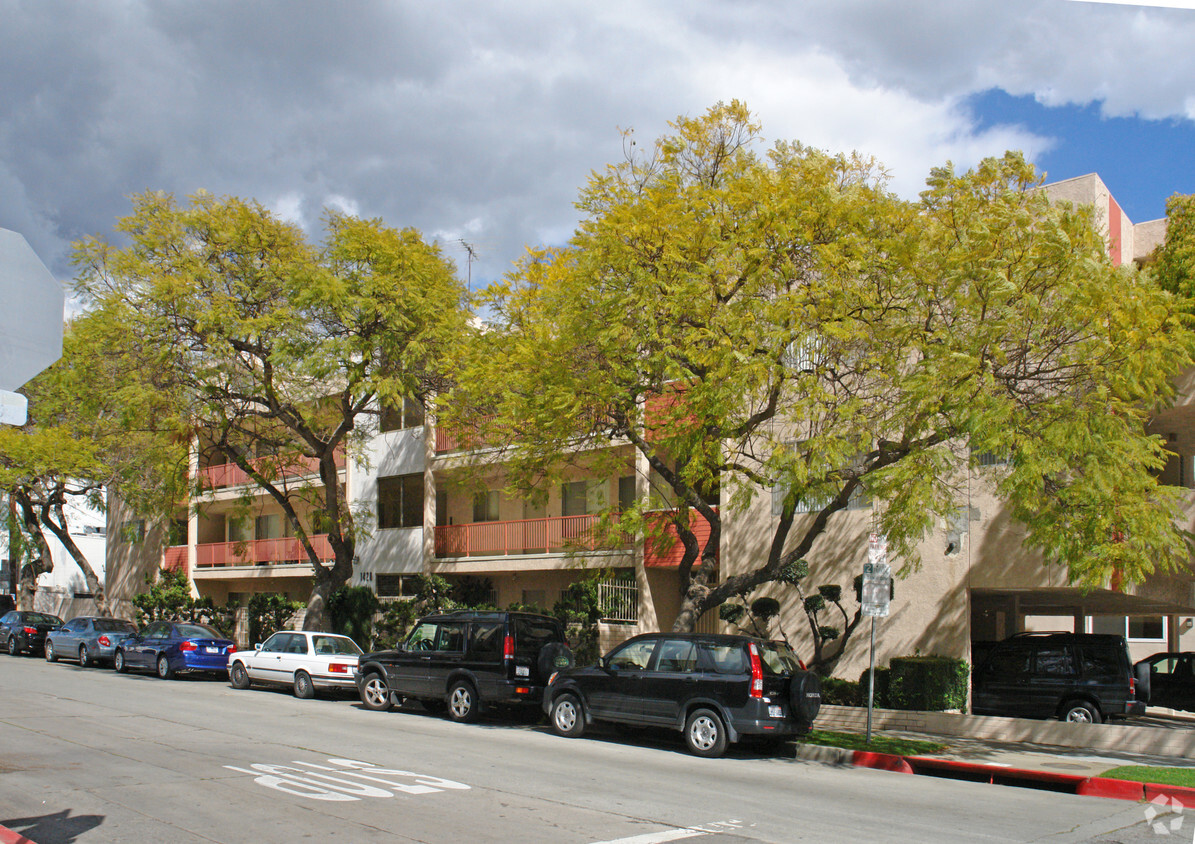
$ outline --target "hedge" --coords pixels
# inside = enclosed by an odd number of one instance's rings
[[[969,664],[963,660],[932,655],[899,657],[890,660],[887,680],[886,699],[887,707],[893,709],[927,711],[941,711],[953,709],[964,709],[966,705],[969,677]]]

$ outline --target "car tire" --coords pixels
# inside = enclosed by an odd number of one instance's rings
[[[451,720],[461,723],[471,723],[476,721],[479,715],[479,701],[473,685],[467,681],[461,680],[455,682],[450,688],[447,701],[448,707],[448,715]]]
[[[727,732],[722,718],[711,709],[701,708],[691,713],[685,723],[684,734],[686,745],[694,755],[710,758],[718,757],[724,754],[728,745]]]
[[[802,672],[793,675],[790,685],[790,713],[794,719],[803,724],[812,724],[820,710],[821,704],[821,691],[820,682],[816,674],[812,672]]]
[[[58,658],[51,640],[47,640],[44,646],[44,657],[47,662],[56,662]]]
[[[366,675],[365,679],[360,689],[360,699],[366,708],[375,711],[388,711],[392,709],[393,703],[390,689],[384,676],[375,671]]]
[[[233,688],[239,690],[246,690],[250,688],[251,682],[243,663],[238,660],[232,664],[229,671],[230,683]]]
[[[537,658],[537,667],[541,681],[546,684],[548,680],[555,672],[573,667],[575,662],[574,656],[567,644],[559,642],[551,642],[542,647]]]
[[[1101,718],[1098,708],[1087,701],[1077,700],[1071,701],[1064,705],[1061,720],[1070,723],[1090,723],[1097,724],[1101,722]]]
[[[558,735],[569,738],[578,738],[585,732],[585,719],[582,705],[578,697],[571,693],[564,693],[554,699],[551,707],[550,718],[553,729]]]
[[[17,641],[15,636],[10,636],[7,642],[8,654],[15,656],[20,654],[20,650],[17,645]]]
[[[114,654],[113,661],[113,668],[118,673],[126,673],[128,668],[123,650],[117,649]]]
[[[174,670],[171,666],[169,660],[165,654],[159,654],[156,665],[157,676],[161,679],[166,680],[170,680],[174,678]]]
[[[311,699],[315,697],[315,689],[312,681],[309,675],[303,671],[299,671],[295,673],[293,681],[293,692],[295,697],[301,699]]]
[[[91,667],[92,663],[90,659],[85,645],[81,645],[79,649],[78,660],[80,668],[87,668]]]

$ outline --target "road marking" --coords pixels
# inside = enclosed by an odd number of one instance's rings
[[[469,786],[458,782],[402,770],[383,768],[369,763],[337,758],[325,760],[335,767],[308,762],[296,761],[289,765],[265,763],[251,763],[248,769],[230,765],[222,766],[228,769],[252,775],[256,784],[296,796],[325,801],[345,802],[367,798],[391,798],[396,794],[415,795],[435,793],[447,790],[469,790]],[[409,779],[415,782],[394,782]]]
[[[675,828],[623,838],[597,842],[592,844],[657,844],[736,830],[742,828],[742,823],[736,819],[723,822],[719,822],[684,828]]]

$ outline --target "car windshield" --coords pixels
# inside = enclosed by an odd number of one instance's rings
[[[212,628],[205,625],[197,624],[177,624],[176,628],[178,635],[184,638],[223,638],[219,632]]]
[[[758,646],[765,671],[772,674],[783,675],[789,674],[800,670],[800,663],[786,643],[763,643]]]
[[[314,650],[316,654],[341,655],[360,655],[362,651],[353,640],[339,636],[318,635],[313,637]]]
[[[59,618],[52,615],[37,613],[29,613],[25,618],[25,623],[30,624],[43,624],[62,625],[64,622]]]
[[[103,633],[108,632],[123,632],[133,634],[137,633],[135,625],[131,622],[114,619],[97,619],[93,622],[95,631]]]

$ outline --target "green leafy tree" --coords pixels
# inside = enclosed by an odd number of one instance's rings
[[[291,600],[282,594],[272,593],[256,593],[249,598],[248,611],[249,643],[259,643],[273,633],[283,629],[303,606],[300,602]]]
[[[1176,525],[1177,498],[1151,474],[1163,463],[1161,443],[1143,432],[1148,410],[1172,396],[1171,378],[1190,362],[1192,342],[1173,299],[1144,275],[1111,266],[1089,210],[1052,207],[1032,166],[1013,152],[961,174],[949,166],[933,169],[920,202],[902,201],[886,190],[883,172],[873,161],[782,142],[759,152],[758,126],[740,102],[676,121],[672,133],[592,177],[580,195],[581,224],[566,247],[530,251],[506,279],[484,291],[492,325],[475,336],[456,373],[458,387],[441,416],[505,447],[510,484],[519,491],[541,489],[584,453],[600,473],[626,461],[611,444],[628,443],[649,467],[653,497],[621,511],[619,528],[645,534],[667,527],[683,546],[679,569],[683,599],[674,629],[690,630],[704,611],[781,577],[786,565],[805,559],[815,566],[831,518],[861,496],[869,496],[892,556],[916,567],[918,541],[957,506],[954,479],[973,453],[1014,455],[996,488],[1048,564],[1062,565],[1076,584],[1100,584],[1116,570],[1127,583],[1186,563],[1188,550]],[[750,566],[715,578],[724,515],[744,509],[760,493],[777,495],[768,551]],[[662,504],[670,517],[645,515]]]
[[[1165,240],[1156,253],[1155,275],[1162,287],[1180,296],[1186,302],[1195,301],[1195,195],[1176,195],[1170,198],[1167,204],[1167,226]]]
[[[166,194],[149,193],[134,197],[134,212],[116,225],[129,244],[120,248],[95,238],[77,246],[78,288],[93,307],[118,311],[129,328],[127,343],[143,350],[179,401],[177,415],[191,424],[200,453],[234,463],[281,507],[316,574],[304,624],[307,629],[326,629],[328,598],[350,578],[356,544],[371,526],[347,503],[337,466],[346,453],[355,454],[376,423],[379,407],[400,405],[406,396],[423,400],[439,386],[444,356],[464,325],[464,288],[437,247],[425,243],[416,231],[328,212],[326,240],[317,249],[296,226],[281,221],[257,203],[199,193],[185,207]],[[318,481],[294,469],[298,459],[318,465]],[[312,536],[325,533],[332,555],[321,554]]]

